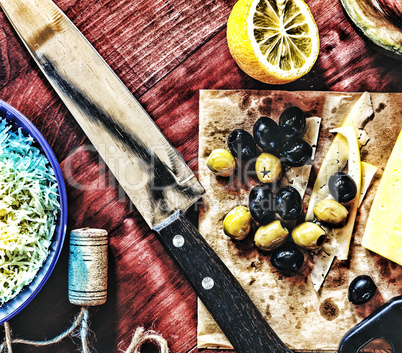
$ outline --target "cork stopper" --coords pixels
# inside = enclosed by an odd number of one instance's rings
[[[70,303],[82,306],[95,306],[104,304],[107,297],[107,283],[108,261],[108,234],[106,230],[89,228],[84,228],[80,229],[71,230],[70,237],[69,269],[68,280],[68,291]]]

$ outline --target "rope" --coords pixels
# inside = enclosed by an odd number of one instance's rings
[[[52,339],[43,341],[28,340],[22,339],[13,339],[11,329],[8,322],[4,322],[5,338],[4,342],[0,346],[0,353],[12,353],[12,344],[21,344],[37,346],[47,346],[58,343],[71,334],[80,326],[79,336],[82,344],[82,353],[90,353],[90,347],[88,343],[88,337],[89,325],[88,323],[89,315],[87,307],[82,307],[80,312],[75,319],[72,325],[64,332]],[[154,331],[147,331],[142,327],[138,327],[134,333],[130,345],[124,353],[140,353],[140,348],[145,342],[150,341],[154,343],[159,349],[161,353],[169,353],[167,342],[163,337]]]
[[[5,333],[5,344],[9,353],[12,353],[11,335],[11,330],[8,322],[6,322],[4,323]]]
[[[81,326],[80,334],[82,345],[82,349],[83,353],[87,353],[89,352],[87,339],[88,333],[88,311],[86,310],[84,314],[82,319]]]
[[[139,327],[133,335],[131,343],[125,353],[140,353],[140,349],[143,343],[147,341],[151,341],[155,343],[159,348],[161,353],[168,353],[169,351],[168,347],[167,342],[164,338],[157,333],[153,331],[143,332],[145,331],[143,327]]]

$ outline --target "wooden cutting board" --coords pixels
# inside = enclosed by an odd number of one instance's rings
[[[318,116],[322,118],[322,122],[317,151],[307,189],[303,202],[306,210],[315,176],[334,136],[328,130],[340,126],[361,93],[260,91],[231,91],[205,90],[200,92],[199,179],[207,191],[200,212],[199,230],[241,283],[274,330],[292,350],[316,350],[335,351],[345,333],[375,309],[394,296],[402,294],[402,267],[361,247],[361,240],[370,207],[386,163],[402,125],[402,94],[370,93],[375,115],[364,127],[370,139],[361,149],[362,160],[378,166],[377,174],[358,212],[348,261],[335,261],[322,287],[318,293],[314,289],[309,275],[312,265],[309,254],[305,253],[307,260],[298,274],[292,277],[285,277],[274,270],[269,261],[270,253],[258,250],[253,243],[253,235],[236,243],[222,233],[222,222],[226,214],[237,205],[248,205],[248,196],[251,188],[259,183],[251,177],[241,183],[237,178],[231,182],[227,179],[214,176],[206,166],[206,159],[214,148],[227,148],[226,141],[230,132],[236,128],[242,128],[252,133],[252,127],[260,116],[268,116],[277,121],[282,111],[292,105],[298,106],[309,116]],[[198,348],[231,348],[229,343],[204,307],[199,303],[198,314]],[[377,294],[369,303],[358,306],[351,304],[347,298],[348,287],[353,278],[362,274],[370,275],[378,286]]]

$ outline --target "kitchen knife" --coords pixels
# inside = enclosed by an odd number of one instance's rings
[[[203,195],[204,189],[192,172],[129,91],[79,31],[54,3],[49,0],[0,0],[0,5],[35,61],[97,150],[149,226],[160,234],[160,239],[184,273],[196,292],[236,350],[240,353],[287,353],[291,352],[272,330],[235,278],[194,227],[182,213]]]

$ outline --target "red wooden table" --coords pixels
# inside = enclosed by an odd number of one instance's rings
[[[304,77],[288,85],[274,86],[260,83],[245,75],[236,65],[229,53],[226,41],[226,22],[235,0],[155,0],[55,0],[55,2],[80,29],[144,107],[170,141],[182,154],[193,170],[197,172],[198,134],[198,89],[259,89],[399,92],[402,84],[402,66],[400,62],[378,53],[360,38],[347,20],[339,2],[331,0],[309,0],[308,3],[319,27],[321,43],[320,55],[312,71]],[[130,342],[133,331],[139,326],[158,331],[166,338],[173,353],[196,352],[196,296],[161,245],[117,184],[73,118],[42,75],[0,10],[0,98],[17,108],[35,124],[51,145],[61,166],[67,187],[69,208],[68,230],[87,226],[107,229],[110,235],[108,300],[104,305],[90,310],[92,335],[89,340],[99,353],[115,352],[126,349]],[[52,275],[37,297],[19,314],[10,321],[14,336],[29,339],[51,338],[66,329],[79,309],[69,303],[67,290],[68,236],[62,254]],[[40,348],[15,345],[13,352],[76,352],[78,342],[67,339],[58,345]],[[143,348],[143,352],[156,352],[150,343]]]

